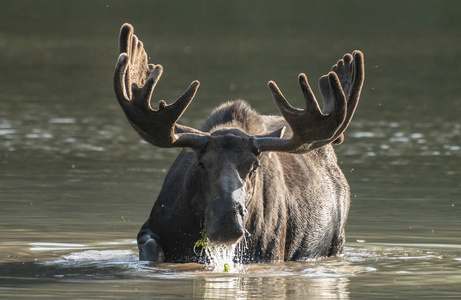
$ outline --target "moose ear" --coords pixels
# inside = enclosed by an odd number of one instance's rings
[[[259,146],[262,141],[266,141],[268,140],[275,139],[274,140],[282,138],[285,132],[286,128],[284,125],[283,127],[264,135],[253,136],[251,139],[252,140],[253,152],[254,154],[259,156],[261,153]]]
[[[264,135],[256,136],[259,138],[265,138],[269,137],[278,138],[282,138],[285,132],[286,128],[285,126],[282,127],[268,134]]]
[[[189,147],[185,147],[183,148],[184,152],[188,153],[192,152],[196,152],[195,151],[193,148]]]

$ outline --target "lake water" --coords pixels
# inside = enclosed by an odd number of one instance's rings
[[[156,1],[77,1],[5,1],[0,14],[0,298],[171,298],[242,299],[271,298],[294,299],[457,298],[461,296],[461,120],[461,5],[455,1],[374,1],[371,6],[368,1],[291,2],[259,1],[176,1],[171,3]],[[345,53],[360,49],[365,53],[366,79],[360,104],[342,145],[335,147],[339,162],[351,185],[352,203],[346,231],[347,241],[344,256],[305,262],[280,262],[239,266],[235,272],[227,273],[213,270],[210,266],[194,264],[151,264],[137,260],[136,234],[148,216],[168,169],[179,150],[155,148],[141,141],[126,120],[115,98],[112,86],[113,69],[117,58],[117,39],[119,28],[125,21],[133,24],[152,61],[164,65],[165,71],[152,100],[175,100],[194,78],[202,81],[198,95],[180,122],[197,128],[212,109],[225,100],[243,98],[263,114],[278,114],[265,83],[274,79],[291,102],[300,107],[303,99],[295,78],[301,71],[306,73],[312,85]]]

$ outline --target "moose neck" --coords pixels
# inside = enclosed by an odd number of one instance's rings
[[[279,181],[283,180],[283,173],[278,154],[273,153],[270,155],[264,154],[261,158],[261,169],[255,176],[251,183],[248,184],[247,191],[251,191],[251,196],[247,200],[248,217],[245,225],[245,229],[248,233],[246,240],[246,254],[243,256],[251,258],[251,262],[255,262],[277,260],[283,259],[285,251],[286,233],[287,204],[286,201],[287,196],[284,190],[276,188],[276,186],[283,183]],[[272,193],[267,193],[268,189]]]

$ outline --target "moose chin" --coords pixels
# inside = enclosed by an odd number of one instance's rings
[[[282,260],[287,261],[341,255],[345,242],[345,229],[350,203],[349,185],[338,165],[333,146],[343,142],[345,132],[356,110],[364,79],[364,56],[359,50],[345,55],[332,68],[330,72],[318,79],[324,105],[321,110],[304,74],[299,74],[298,81],[305,100],[305,109],[298,109],[290,105],[274,82],[270,81],[268,87],[282,116],[260,115],[243,100],[227,102],[214,110],[205,121],[201,129],[180,125],[178,121],[193,99],[199,86],[199,81],[193,81],[184,94],[171,104],[160,101],[157,109],[151,108],[150,99],[163,70],[161,65],[150,64],[142,42],[137,38],[131,25],[123,24],[119,38],[119,57],[115,67],[114,86],[118,101],[131,125],[144,140],[157,147],[178,147],[183,149],[170,168],[150,215],[137,236],[140,260],[174,262],[200,262],[204,259],[194,251],[194,246],[204,233],[211,243],[225,245],[234,244],[245,240],[245,262],[256,262]]]

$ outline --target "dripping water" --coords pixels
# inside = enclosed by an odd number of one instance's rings
[[[244,264],[244,258],[245,250],[248,248],[247,235],[250,236],[247,230],[245,234],[241,239],[235,243],[230,245],[218,244],[213,243],[208,239],[208,246],[205,250],[205,254],[207,259],[207,264],[210,269],[216,272],[225,272],[236,273],[240,272],[245,271]]]
[[[236,264],[234,264],[235,251],[237,244],[225,245],[219,244],[214,244],[208,241],[208,246],[205,251],[207,257],[209,261],[208,265],[213,271],[220,272],[236,272],[238,268]]]

